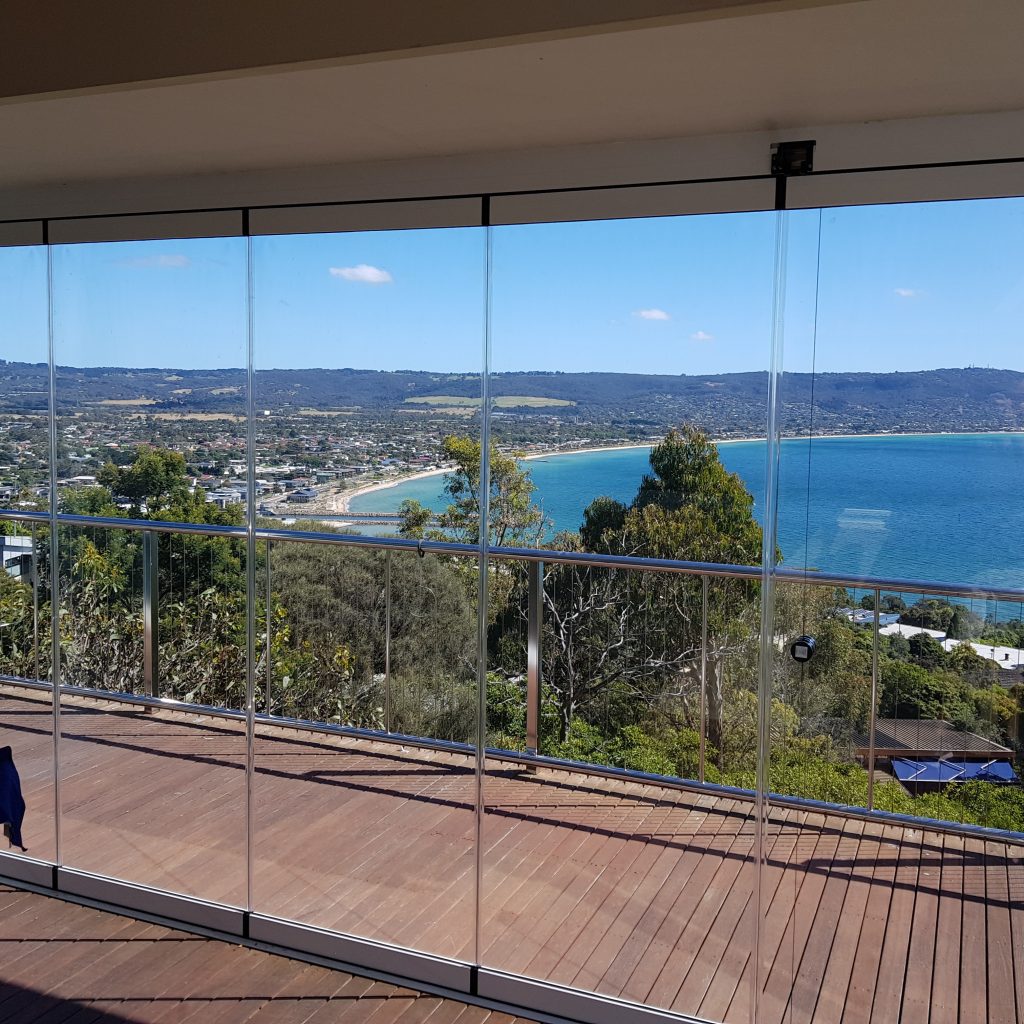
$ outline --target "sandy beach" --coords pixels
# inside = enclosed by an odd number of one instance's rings
[[[351,500],[362,495],[387,489],[450,472],[452,467],[447,467],[413,473],[390,480],[363,485],[350,491],[343,492],[336,499],[337,511],[344,514],[352,511],[349,505]],[[654,447],[652,442],[609,446],[599,446],[542,452],[536,452],[522,456],[520,461],[526,461],[573,455]]]
[[[341,494],[336,499],[337,511],[341,513],[350,513],[349,501],[362,495],[387,489],[450,472],[452,467],[422,471],[402,476],[391,480],[367,484]],[[532,453],[522,457],[522,461],[571,455],[642,448],[651,448],[653,444],[630,444],[628,445],[606,446]]]
[[[385,490],[414,481],[444,474],[450,471],[446,468],[436,469],[436,468],[402,476],[398,476],[391,480],[367,484],[339,494],[336,499],[337,512],[344,514],[351,511],[349,504],[352,499],[368,493]]]

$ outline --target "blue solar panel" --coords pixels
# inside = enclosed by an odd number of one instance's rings
[[[894,773],[899,781],[906,783],[942,783],[972,781],[985,781],[1005,784],[1019,781],[1011,765],[1005,761],[976,762],[948,759],[924,759],[892,758],[892,765]]]

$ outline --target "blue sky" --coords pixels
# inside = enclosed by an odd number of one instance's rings
[[[492,365],[495,370],[603,370],[680,374],[763,369],[767,366],[774,264],[774,213],[499,227],[492,232]],[[1024,199],[795,212],[789,215],[785,366],[790,371],[811,370],[817,284],[817,349],[813,359],[817,371],[902,370],[971,365],[1024,369]],[[254,240],[254,318],[257,368],[310,366],[473,371],[480,369],[485,295],[483,228],[262,238]],[[244,365],[246,347],[246,242],[240,238],[55,247],[53,255],[55,347],[61,364],[208,368]],[[0,356],[41,362],[46,356],[45,257],[41,249],[0,249]]]

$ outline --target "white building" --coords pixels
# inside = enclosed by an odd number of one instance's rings
[[[899,623],[893,623],[880,628],[879,633],[885,635],[898,635],[908,638],[921,634],[925,634],[939,641],[947,653],[962,643],[969,643],[978,655],[997,664],[1001,669],[1019,671],[1024,664],[1024,651],[1013,647],[986,644],[980,642],[946,638],[946,634],[942,631]]]
[[[29,536],[18,536],[0,535],[0,562],[8,575],[15,579],[26,578],[30,577],[33,555],[33,539]]]

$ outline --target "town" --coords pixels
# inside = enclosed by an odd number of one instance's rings
[[[440,450],[445,435],[473,433],[480,416],[478,375],[342,370],[273,370],[257,373],[251,431],[255,458],[254,499],[260,515],[330,516],[347,513],[347,501],[357,490],[445,467]],[[194,484],[219,506],[244,505],[249,498],[248,450],[250,430],[244,371],[57,367],[57,487],[77,490],[94,484],[104,464],[130,465],[140,445],[168,448],[183,454]],[[743,373],[701,377],[612,374],[505,373],[492,375],[491,436],[497,448],[526,455],[570,451],[584,447],[655,443],[670,426],[688,420],[722,440],[762,436],[765,428],[766,373]],[[826,374],[818,381],[812,421],[808,374],[785,374],[782,386],[784,435],[828,434],[1024,430],[1024,402],[1008,397],[1022,392],[1019,372],[971,368],[896,374]],[[47,504],[49,475],[48,378],[46,365],[0,361],[0,503],[42,508]],[[953,390],[959,397],[954,406],[947,399]]]

